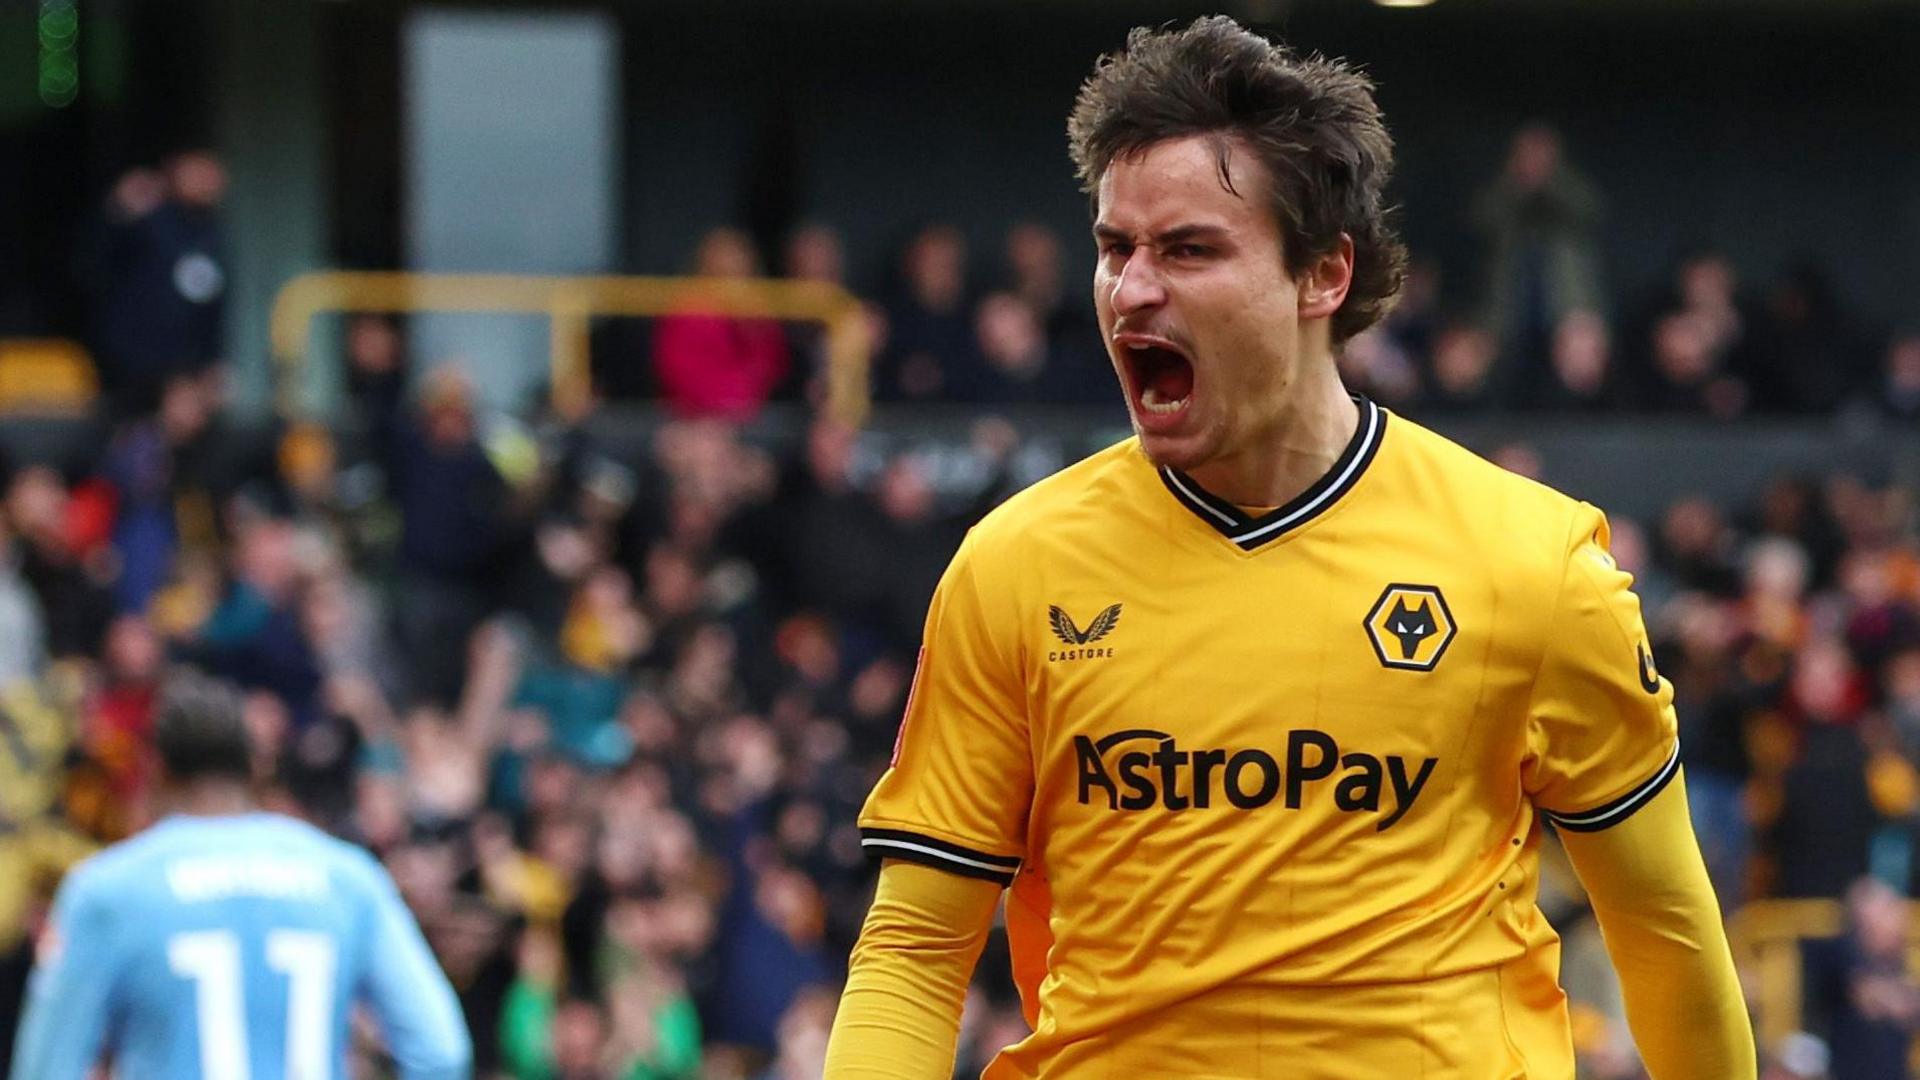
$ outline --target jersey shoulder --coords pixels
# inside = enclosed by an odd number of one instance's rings
[[[1484,550],[1500,551],[1508,557],[1536,555],[1556,572],[1570,550],[1601,530],[1604,518],[1598,509],[1540,482],[1502,467],[1428,428],[1396,415],[1389,438],[1402,444],[1392,459],[1400,490],[1395,494],[1427,516],[1451,523]]]
[[[973,564],[987,571],[1006,569],[1031,561],[1038,551],[1069,537],[1083,538],[1097,531],[1105,535],[1122,526],[1113,509],[1137,503],[1143,482],[1157,484],[1152,466],[1146,461],[1135,437],[1126,438],[1021,490],[991,511],[971,530],[965,549]]]

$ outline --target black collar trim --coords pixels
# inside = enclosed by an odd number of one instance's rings
[[[1252,551],[1301,526],[1329,508],[1358,481],[1374,457],[1380,445],[1389,414],[1364,397],[1354,397],[1361,414],[1355,434],[1328,472],[1301,494],[1282,507],[1261,516],[1252,518],[1233,504],[1206,491],[1191,478],[1167,466],[1157,470],[1168,490],[1191,512],[1244,550]]]

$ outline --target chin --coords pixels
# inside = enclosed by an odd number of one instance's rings
[[[1135,429],[1143,453],[1156,467],[1169,467],[1184,473],[1190,472],[1218,456],[1212,441],[1199,433],[1163,434],[1144,431],[1136,425]]]

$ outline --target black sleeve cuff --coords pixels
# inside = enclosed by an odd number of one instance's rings
[[[1667,761],[1650,777],[1625,794],[1597,808],[1577,813],[1563,813],[1541,808],[1542,815],[1558,829],[1576,832],[1594,832],[1603,830],[1623,821],[1656,795],[1669,783],[1679,770],[1679,748],[1677,741]]]
[[[892,829],[860,828],[862,847],[870,858],[893,858],[941,869],[964,876],[997,882],[1004,887],[1012,884],[1021,861],[1018,857],[985,853],[919,833]]]

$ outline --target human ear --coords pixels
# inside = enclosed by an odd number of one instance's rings
[[[1299,318],[1303,320],[1331,318],[1344,301],[1351,285],[1353,273],[1353,244],[1349,235],[1343,232],[1332,249],[1316,258],[1307,266],[1298,279]]]

